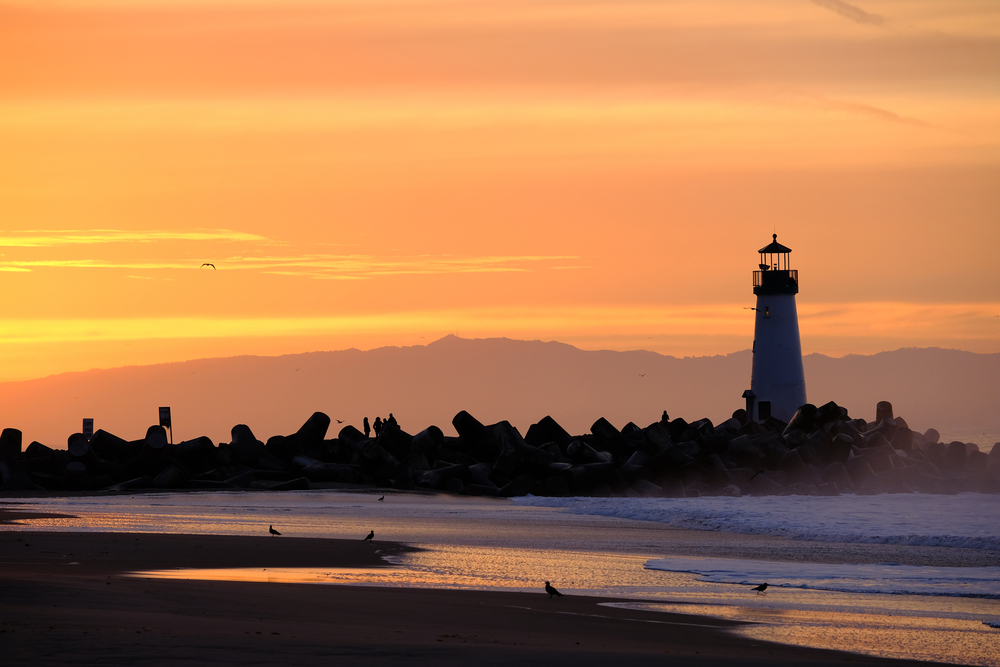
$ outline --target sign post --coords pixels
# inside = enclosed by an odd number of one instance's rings
[[[92,438],[94,431],[93,429],[94,425],[94,418],[84,418],[82,425],[82,434],[86,437],[88,441]]]
[[[172,431],[170,407],[159,407],[159,425],[170,430],[170,444],[173,445],[172,436]]]

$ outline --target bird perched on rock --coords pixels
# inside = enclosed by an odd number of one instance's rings
[[[757,595],[762,593],[766,594],[765,590],[769,587],[767,583],[762,584],[751,589],[757,591]]]
[[[549,581],[545,581],[545,592],[549,594],[550,599],[554,596],[562,597],[561,593],[551,585]]]
[[[272,536],[276,536],[281,535],[281,533],[273,528],[273,524],[269,526],[269,531]]]
[[[374,537],[374,531],[372,530],[364,539],[363,541],[372,541]]]

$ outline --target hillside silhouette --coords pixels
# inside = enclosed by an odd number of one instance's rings
[[[507,420],[524,433],[529,425],[549,414],[572,433],[585,433],[600,416],[620,428],[630,421],[643,426],[658,420],[663,411],[690,420],[707,417],[717,423],[742,406],[741,392],[750,386],[751,352],[747,350],[719,356],[678,358],[647,351],[585,351],[563,343],[504,339],[464,339],[451,335],[424,346],[319,352],[273,357],[244,356],[69,373],[40,379],[0,384],[0,426],[22,429],[26,443],[35,440],[63,449],[68,435],[80,430],[82,417],[95,418],[95,427],[128,438],[141,438],[149,425],[157,422],[157,406],[171,406],[175,441],[206,435],[216,442],[229,440],[231,426],[248,423],[260,437],[294,432],[316,410],[360,428],[364,417],[395,415],[402,428],[416,432],[433,423],[452,435],[451,418],[464,409],[486,424]],[[1000,354],[979,354],[932,347],[836,358],[813,353],[804,357],[809,402],[818,405],[833,400],[849,409],[852,416],[872,419],[878,400],[889,400],[914,429],[1000,431],[1000,413],[996,403],[1000,388]]]

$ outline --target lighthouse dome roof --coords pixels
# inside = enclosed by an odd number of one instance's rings
[[[771,235],[774,241],[758,251],[763,254],[790,253],[791,249],[781,244],[776,241],[776,234]]]

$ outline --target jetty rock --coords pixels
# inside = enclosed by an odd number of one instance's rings
[[[941,442],[937,430],[913,431],[888,401],[879,401],[874,422],[851,418],[847,409],[832,402],[819,406],[803,404],[786,423],[772,417],[762,422],[749,421],[744,409],[717,425],[708,419],[663,418],[644,427],[631,423],[619,428],[600,417],[586,434],[572,435],[549,415],[532,424],[524,435],[507,421],[486,425],[464,410],[451,420],[458,437],[447,436],[434,424],[412,435],[390,420],[374,436],[345,424],[334,438],[327,438],[331,419],[321,411],[311,415],[296,432],[260,440],[246,423],[233,426],[229,443],[214,443],[204,436],[171,445],[162,426],[152,425],[141,439],[129,440],[101,430],[88,437],[77,432],[68,437],[65,451],[34,442],[23,448],[21,431],[9,427],[0,434],[0,492],[97,490],[127,492],[145,489],[224,489],[283,490],[381,487],[495,497],[521,496],[682,497],[765,495],[822,495],[896,493],[1000,493],[1000,446],[985,454],[975,443]]]

